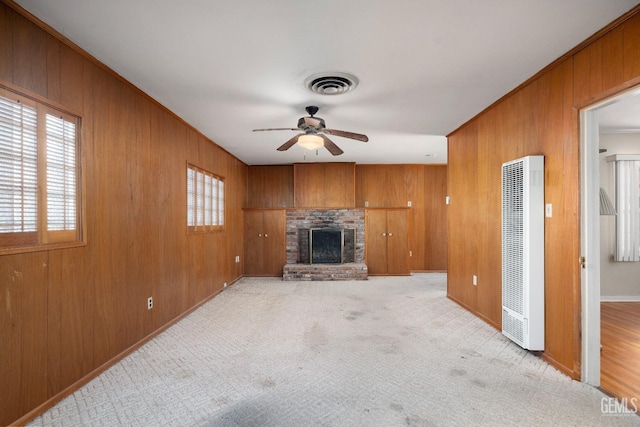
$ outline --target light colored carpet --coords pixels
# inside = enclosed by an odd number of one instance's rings
[[[446,274],[418,274],[408,277],[373,277],[366,281],[328,282],[283,282],[278,279],[244,278],[33,421],[32,425],[78,426],[82,425],[203,426],[442,426],[452,425],[495,426],[563,426],[640,425],[640,417],[603,415],[601,411],[601,391],[570,379],[546,363],[507,340],[499,332],[446,298]]]

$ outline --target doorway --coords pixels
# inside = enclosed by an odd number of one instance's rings
[[[601,166],[602,158],[608,154],[622,154],[601,152],[601,133],[605,128],[610,132],[634,133],[637,137],[636,154],[640,152],[640,113],[640,87],[635,87],[603,100],[580,111],[581,195],[581,253],[584,258],[581,277],[582,289],[582,381],[595,386],[605,385],[606,390],[620,397],[629,397],[613,386],[611,375],[621,375],[615,369],[626,364],[614,359],[629,357],[628,339],[617,333],[621,324],[638,317],[619,317],[612,323],[611,304],[602,302],[602,291],[601,274],[605,266],[605,277],[609,277],[610,264],[606,258],[601,258],[601,239],[602,235],[600,209]],[[629,114],[630,120],[639,120],[635,123],[620,121],[624,110],[635,110],[636,114]],[[612,218],[603,222],[605,229],[616,224]],[[639,374],[633,370],[624,372],[626,376]],[[640,333],[640,328],[631,327],[631,333]],[[629,360],[628,366],[637,365],[637,360]],[[612,350],[619,346],[626,347],[625,351]],[[601,351],[618,352],[612,356],[610,352],[603,356]],[[627,306],[624,310],[616,310],[623,313],[631,306]],[[613,236],[605,234],[605,240]],[[640,303],[636,303],[635,307],[640,307]]]

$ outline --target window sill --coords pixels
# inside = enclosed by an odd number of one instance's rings
[[[59,243],[43,245],[32,246],[18,247],[4,248],[0,248],[0,256],[7,255],[26,253],[47,251],[63,249],[82,247],[87,246],[86,242],[68,242],[66,243]]]

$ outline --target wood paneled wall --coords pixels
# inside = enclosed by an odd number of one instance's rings
[[[0,3],[0,80],[60,103],[82,114],[82,149],[87,246],[0,256],[0,425],[10,424],[96,370],[187,311],[220,291],[224,282],[231,283],[242,275],[242,265],[234,257],[243,253],[242,207],[246,204],[247,166],[202,136],[175,116],[73,46],[64,43],[4,3]],[[226,179],[226,226],[223,232],[188,235],[186,231],[186,162],[193,163]],[[154,299],[154,308],[148,312],[145,301],[151,295]]]
[[[293,208],[294,184],[293,165],[286,165],[282,166],[250,166],[248,178],[248,208],[263,208],[267,209],[276,208]]]
[[[448,295],[498,328],[501,323],[501,233],[500,166],[504,162],[528,155],[541,154],[545,156],[545,203],[553,204],[553,218],[545,218],[545,275],[546,331],[544,358],[574,378],[580,378],[580,271],[578,260],[580,255],[579,110],[601,99],[640,83],[640,19],[637,8],[598,36],[553,64],[449,135],[449,152],[448,185],[451,202],[449,209],[449,244]],[[472,286],[472,277],[478,275],[478,287]]]
[[[294,207],[299,208],[319,207],[324,208],[348,208],[355,207],[355,163],[295,163],[294,168]]]

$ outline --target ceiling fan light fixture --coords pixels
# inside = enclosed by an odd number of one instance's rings
[[[310,150],[314,150],[324,146],[324,142],[323,138],[317,135],[313,134],[305,134],[298,137],[297,143],[304,148]]]

